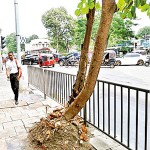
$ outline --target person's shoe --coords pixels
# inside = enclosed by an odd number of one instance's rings
[[[19,104],[18,100],[15,100],[15,104],[18,105]]]

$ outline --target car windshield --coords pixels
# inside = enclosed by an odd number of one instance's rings
[[[125,57],[140,57],[141,55],[137,53],[128,53],[123,56]]]

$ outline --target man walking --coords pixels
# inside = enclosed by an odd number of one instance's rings
[[[14,58],[13,52],[9,52],[8,55],[9,58],[7,62],[6,63],[6,74],[8,79],[10,79],[11,87],[15,96],[15,104],[18,105],[19,88],[19,87],[20,71],[19,71],[21,68],[21,66],[17,59]]]

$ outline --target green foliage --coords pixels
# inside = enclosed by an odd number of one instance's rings
[[[114,46],[119,43],[126,40],[130,40],[133,36],[134,38],[134,34],[131,28],[133,26],[133,22],[132,21],[128,19],[124,19],[124,20],[121,18],[119,13],[118,13],[114,15],[111,25],[108,36],[108,46]]]
[[[136,17],[136,9],[140,9],[142,13],[143,12],[146,12],[149,17],[150,15],[150,7],[148,3],[148,0],[147,1],[145,0],[118,0],[117,7],[119,12],[121,12],[121,16],[124,20],[126,18],[135,19]]]
[[[81,44],[83,44],[84,36],[85,36],[86,24],[86,18],[82,16],[83,17],[79,17],[76,22],[75,35],[75,45],[76,45],[78,50],[81,50]],[[94,44],[96,36],[97,30],[99,25],[99,21],[100,15],[98,12],[95,16],[95,20],[94,21],[92,30],[91,41],[90,46],[92,47]]]
[[[94,4],[94,0],[81,0],[79,4],[78,3],[78,7],[75,11],[76,16],[78,16],[88,14],[89,10],[89,9],[93,9],[95,7],[98,11],[100,9],[100,5],[98,1],[96,4]]]
[[[11,35],[6,36],[6,46],[7,44],[8,51],[13,51],[15,54],[17,51],[17,47],[16,38],[16,34],[14,33],[9,34]]]
[[[35,39],[39,39],[38,35],[34,34],[32,35],[29,37],[28,37],[26,42],[29,43],[33,40]]]
[[[150,35],[150,26],[146,26],[142,28],[138,31],[137,36],[137,37],[141,38],[145,38],[146,35]]]
[[[50,43],[52,47],[60,51],[68,51],[69,48],[73,45],[74,37],[74,30],[75,22],[73,18],[69,15],[64,7],[60,7],[58,8],[53,8],[43,14],[42,18],[42,22],[46,29],[47,29],[49,38],[50,38]]]
[[[86,25],[86,18],[82,17],[83,18],[78,18],[76,22],[75,33],[75,45],[76,45],[78,50],[80,50],[81,49],[81,45],[83,42],[84,37],[85,33]]]

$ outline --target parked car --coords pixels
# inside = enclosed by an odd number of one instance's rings
[[[80,54],[77,52],[73,52],[71,53],[70,53],[65,56],[60,57],[58,61],[58,62],[60,66],[69,65],[73,65],[78,63],[80,58]]]
[[[147,53],[146,50],[135,50],[131,52],[136,53],[138,53],[144,55],[148,54]]]
[[[147,59],[146,55],[142,55],[138,53],[136,53],[130,52],[132,53],[127,53],[123,56],[120,58],[116,58],[116,65],[144,65],[144,64]]]
[[[29,54],[25,56],[21,61],[21,62],[23,65],[28,64],[29,65],[38,64],[38,62],[39,56],[37,55],[31,55]]]

